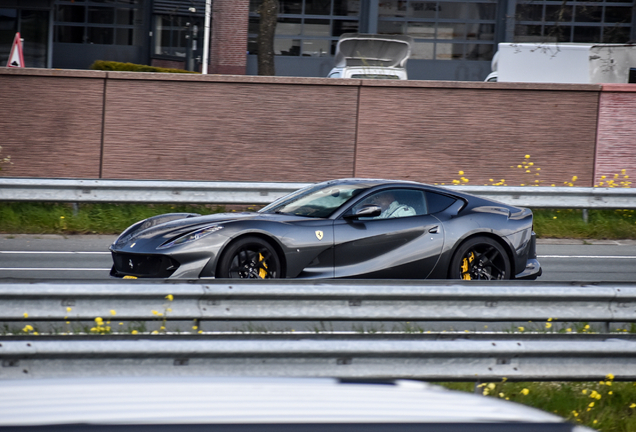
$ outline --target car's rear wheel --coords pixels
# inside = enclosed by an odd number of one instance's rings
[[[277,278],[281,277],[281,267],[280,260],[274,248],[266,241],[257,237],[244,237],[229,245],[223,254],[220,260],[217,276],[221,278],[240,278],[263,279]]]
[[[479,236],[469,239],[459,246],[452,259],[449,274],[450,279],[479,280],[501,280],[510,279],[512,271],[510,261],[508,255],[502,245],[492,238]]]

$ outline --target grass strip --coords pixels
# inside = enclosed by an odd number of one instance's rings
[[[572,423],[586,426],[604,432],[631,432],[636,430],[636,382],[613,382],[613,377],[610,373],[605,380],[596,382],[514,382],[504,381],[478,384],[477,392],[486,396],[503,399],[533,407],[552,413],[567,419]],[[449,389],[471,392],[475,392],[475,384],[463,382],[437,383]]]
[[[15,234],[118,234],[133,223],[151,216],[173,212],[186,212],[209,214],[229,211],[256,210],[260,206],[236,206],[232,208],[222,206],[204,205],[136,204],[102,204],[90,203],[78,205],[60,203],[1,202],[0,207],[0,232]],[[636,239],[636,210],[589,210],[587,224],[583,219],[582,209],[534,209],[534,226],[539,238],[608,239]]]

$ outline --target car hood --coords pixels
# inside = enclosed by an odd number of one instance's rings
[[[231,223],[243,220],[255,219],[275,221],[280,222],[288,222],[298,220],[306,220],[307,218],[292,215],[249,212],[242,212],[240,213],[222,213],[200,216],[202,215],[187,213],[176,213],[160,215],[146,219],[132,226],[122,233],[115,242],[114,246],[122,246],[133,241],[155,239],[165,239],[161,241],[180,236],[201,228],[207,227],[218,224],[224,224]]]
[[[388,35],[366,34],[350,33],[341,35],[336,48],[335,61],[335,67],[353,67],[357,66],[378,67],[405,67],[406,62],[409,57],[411,52],[412,38],[408,36],[396,35]]]

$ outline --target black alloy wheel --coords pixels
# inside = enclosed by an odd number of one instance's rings
[[[474,237],[463,243],[457,250],[452,260],[449,275],[450,279],[477,280],[502,280],[511,279],[511,265],[508,255],[502,245],[492,238],[486,237]]]
[[[218,278],[272,279],[281,277],[281,269],[280,260],[274,248],[266,241],[257,237],[244,237],[229,245],[219,261]]]

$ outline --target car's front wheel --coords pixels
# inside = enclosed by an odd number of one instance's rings
[[[512,271],[509,258],[505,250],[502,245],[492,238],[480,236],[469,239],[459,246],[452,259],[449,274],[450,279],[477,280],[501,280],[510,279]]]
[[[273,247],[266,241],[257,237],[244,237],[229,245],[223,254],[220,260],[217,275],[220,278],[237,278],[264,279],[277,278],[281,277],[281,266],[279,257]]]

